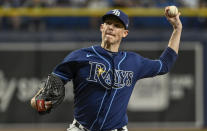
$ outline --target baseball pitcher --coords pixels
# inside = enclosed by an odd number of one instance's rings
[[[122,38],[126,38],[128,34],[129,18],[125,13],[118,9],[110,10],[102,17],[103,23],[100,27],[100,30],[102,34],[102,40],[100,45],[96,45],[86,48],[79,49],[74,51],[67,56],[65,58],[61,63],[57,65],[49,76],[43,88],[32,98],[31,103],[32,107],[42,114],[48,113],[63,101],[65,93],[65,89],[64,85],[69,81],[73,81],[74,89],[74,120],[66,131],[128,131],[127,126],[128,120],[127,113],[127,106],[135,84],[140,79],[165,74],[169,72],[176,60],[178,53],[179,46],[182,28],[182,25],[179,17],[180,13],[171,18],[168,14],[169,7],[166,7],[165,11],[165,15],[167,19],[171,24],[173,28],[173,32],[166,48],[157,60],[153,60],[143,57],[136,53],[121,51],[119,49]]]

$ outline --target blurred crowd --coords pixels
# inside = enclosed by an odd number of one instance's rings
[[[122,7],[143,7],[147,8],[156,7],[154,8],[164,7],[168,5],[175,5],[179,7],[187,7],[194,8],[206,6],[207,0],[0,0],[0,7],[4,9],[7,8],[12,8],[27,7],[31,8],[50,7],[65,7],[78,8],[82,7],[91,8],[102,8],[111,7],[115,8]],[[16,16],[12,17],[0,17],[0,30],[9,29],[16,30],[25,29],[31,31],[40,31],[45,30],[46,26],[46,22],[42,18],[34,17],[36,18],[31,18],[19,17]],[[92,24],[93,24],[94,20],[91,20]]]
[[[88,7],[92,8],[101,7],[161,7],[172,4],[178,6],[196,7],[199,6],[199,3],[202,3],[206,1],[207,0],[1,0],[0,2],[0,6],[7,7],[32,7],[36,6],[47,7],[60,7],[58,6],[65,7]]]

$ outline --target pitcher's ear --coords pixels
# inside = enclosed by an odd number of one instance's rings
[[[123,34],[123,38],[127,37],[129,32],[128,30],[124,30]]]

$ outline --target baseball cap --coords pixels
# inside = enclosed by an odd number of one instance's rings
[[[102,17],[102,21],[104,22],[108,16],[114,16],[120,20],[123,24],[125,27],[125,29],[127,29],[129,24],[129,19],[127,14],[126,14],[122,11],[118,9],[114,9],[109,11]]]

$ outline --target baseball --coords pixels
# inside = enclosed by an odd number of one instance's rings
[[[174,17],[178,14],[178,10],[176,6],[169,6],[168,10],[167,8],[167,13],[169,17]]]

